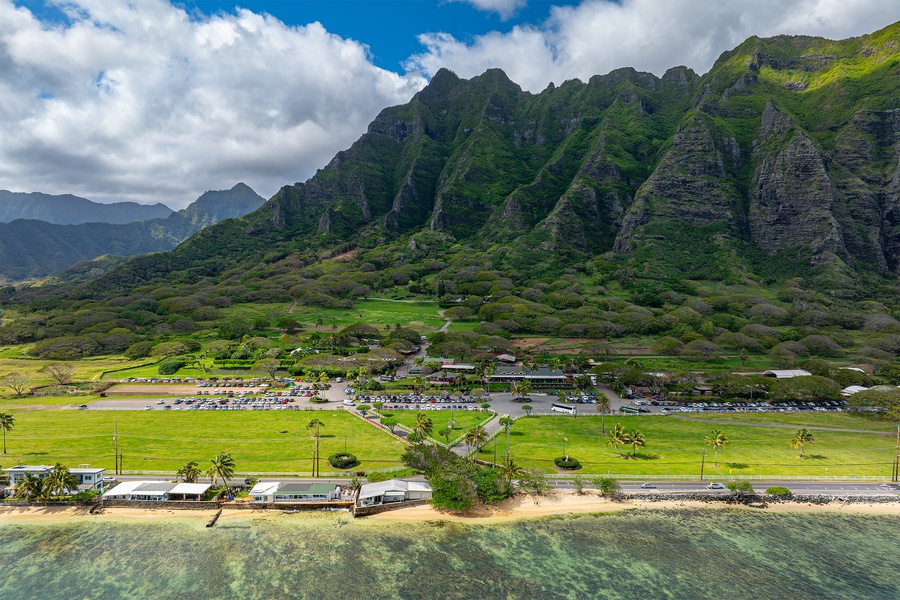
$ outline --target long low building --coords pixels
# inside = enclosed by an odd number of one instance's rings
[[[180,500],[196,501],[202,499],[211,487],[211,484],[190,483],[177,483],[165,481],[123,481],[103,494],[103,500],[157,501]]]
[[[516,365],[498,365],[489,379],[493,382],[511,382],[515,381],[528,380],[534,383],[566,383],[567,377],[563,371],[546,367],[538,367],[534,369],[526,369],[525,367]]]
[[[69,491],[72,493],[91,490],[103,491],[104,487],[103,477],[105,472],[104,468],[79,467],[69,469],[69,473],[75,476],[78,488]],[[40,479],[48,476],[53,470],[55,466],[45,465],[17,465],[2,470],[9,476],[9,488],[13,490],[28,473]]]
[[[249,494],[252,503],[285,503],[337,501],[350,499],[348,491],[337,484],[284,482],[259,482],[251,490]]]
[[[417,481],[409,481],[398,479],[392,479],[387,481],[363,484],[360,488],[357,504],[361,506],[370,506],[388,503],[432,498],[432,491],[428,483]]]

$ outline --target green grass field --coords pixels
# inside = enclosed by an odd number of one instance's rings
[[[334,309],[297,305],[291,316],[302,324],[306,331],[317,331],[316,323],[321,318],[322,326],[317,330],[331,332],[333,324],[338,329],[361,322],[369,324],[383,330],[385,325],[393,326],[397,323],[424,332],[429,332],[440,328],[444,322],[438,314],[439,307],[437,302],[394,302],[387,300],[359,300],[353,309]],[[232,318],[236,317],[251,321],[260,315],[275,319],[279,316],[288,315],[289,304],[242,304],[232,306],[223,310],[227,317]]]
[[[896,432],[898,423],[874,416],[856,413],[825,413],[806,412],[802,413],[708,413],[695,416],[697,418],[710,421],[741,422],[762,424],[789,425],[799,427],[822,427],[890,432]],[[671,418],[681,419],[683,417],[675,415]],[[713,423],[709,427],[717,427]],[[696,418],[689,415],[687,418]]]
[[[582,462],[584,474],[699,475],[702,450],[707,449],[706,476],[713,479],[717,475],[814,475],[819,476],[890,475],[895,449],[894,436],[871,433],[855,433],[812,431],[815,441],[806,447],[804,460],[798,458],[799,451],[791,448],[788,443],[794,433],[793,429],[731,425],[718,426],[730,438],[727,446],[719,452],[719,465],[715,467],[713,448],[704,445],[705,439],[716,425],[661,417],[607,416],[606,421],[607,432],[617,421],[627,429],[637,428],[645,435],[646,447],[638,449],[636,458],[621,458],[614,448],[606,446],[606,438],[601,432],[601,419],[597,417],[542,416],[519,419],[511,429],[511,454],[514,461],[522,466],[554,472],[553,459],[563,455],[563,438],[568,438],[567,453]],[[479,457],[489,460],[493,450],[486,447]],[[624,454],[631,454],[631,446],[620,448]]]
[[[326,426],[320,430],[320,468],[323,473],[333,471],[326,459],[331,454],[345,450],[357,456],[361,464],[353,470],[370,470],[400,465],[399,457],[404,448],[403,444],[357,418],[342,411],[273,411],[229,412],[134,411],[14,410],[15,426],[7,436],[7,455],[2,458],[2,465],[23,464],[53,464],[60,462],[70,467],[86,463],[96,467],[114,468],[113,443],[114,419],[118,422],[119,441],[126,471],[175,471],[189,460],[195,460],[204,468],[218,451],[230,452],[235,460],[237,472],[286,473],[304,474],[310,471],[314,440],[306,427],[312,418],[319,418]]]
[[[453,433],[451,437],[451,441],[472,427],[490,418],[492,414],[479,411],[453,411],[453,419],[456,423],[453,427]],[[444,432],[448,427],[451,416],[451,411],[426,411],[427,416],[432,419],[433,427],[432,437],[441,441],[445,439]],[[385,411],[381,414],[391,414],[397,418],[400,424],[412,428],[415,424],[418,411]]]

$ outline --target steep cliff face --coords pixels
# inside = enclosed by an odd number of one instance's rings
[[[702,78],[684,67],[672,68],[662,78],[625,68],[583,82],[569,81],[536,94],[524,92],[496,68],[467,81],[443,69],[408,104],[383,110],[361,138],[306,182],[286,186],[243,224],[247,234],[264,237],[268,246],[290,252],[341,245],[368,248],[427,231],[441,233],[441,239],[530,261],[546,259],[560,265],[598,257],[668,278],[743,278],[768,256],[776,262],[767,271],[778,277],[780,256],[817,273],[840,273],[844,283],[862,270],[900,273],[900,23],[870,35],[843,41],[804,37],[752,38],[722,56]]]

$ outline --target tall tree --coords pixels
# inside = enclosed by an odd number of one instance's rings
[[[41,371],[41,372],[49,375],[53,381],[60,385],[68,384],[72,382],[75,369],[72,365],[64,363],[52,363],[45,366]]]
[[[605,415],[611,412],[611,406],[609,397],[602,393],[600,393],[596,399],[596,410],[601,416],[601,434],[605,434]]]
[[[40,478],[32,473],[26,473],[19,481],[16,487],[16,493],[15,497],[21,499],[29,501],[38,501],[44,499],[45,495],[45,483],[44,478]]]
[[[3,436],[3,452],[4,456],[7,452],[6,443],[6,434],[12,430],[15,424],[15,418],[12,414],[3,412],[5,413],[0,413],[0,430],[2,430]]]
[[[19,372],[12,372],[0,378],[0,383],[9,388],[19,397],[23,396],[29,385],[30,381],[30,377],[28,374]]]
[[[233,477],[235,468],[235,461],[229,453],[223,453],[219,452],[213,459],[209,459],[211,464],[207,473],[210,478],[214,488],[220,478],[227,484],[228,480]]]
[[[813,434],[805,428],[800,428],[795,431],[795,435],[789,442],[790,447],[795,449],[799,448],[800,452],[799,458],[803,458],[804,449],[805,445],[814,442]]]
[[[636,457],[636,451],[637,447],[645,447],[645,438],[643,433],[636,429],[633,429],[626,434],[626,443],[633,446],[633,450],[632,457]]]
[[[425,412],[419,412],[416,416],[416,424],[413,428],[413,433],[421,442],[425,441],[427,437],[431,436],[433,431],[433,421]]]
[[[606,445],[615,447],[615,449],[619,452],[620,456],[624,456],[619,446],[627,443],[626,433],[623,427],[620,423],[616,423],[613,429],[607,435]]]
[[[185,483],[196,483],[202,474],[201,470],[199,468],[199,464],[195,461],[190,461],[176,471],[176,475],[184,480]]]
[[[480,425],[476,425],[468,430],[465,435],[464,441],[469,449],[469,453],[473,448],[477,453],[487,441],[487,433],[484,427]]]
[[[57,463],[45,479],[44,484],[47,495],[59,498],[70,495],[73,490],[77,490],[78,485],[77,478],[70,472],[68,468],[59,463]]]
[[[714,447],[715,457],[714,466],[717,466],[717,458],[719,449],[724,448],[728,441],[727,435],[721,429],[713,429],[710,435],[706,439],[706,445]]]

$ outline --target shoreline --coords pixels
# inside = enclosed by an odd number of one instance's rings
[[[630,499],[615,501],[592,494],[579,495],[573,492],[557,492],[541,496],[519,495],[491,507],[482,506],[462,515],[440,510],[428,505],[413,506],[367,516],[363,519],[379,522],[411,522],[450,521],[477,524],[485,524],[561,515],[579,515],[622,512],[637,510],[738,510],[773,513],[805,513],[860,514],[878,516],[900,516],[900,497],[894,502],[833,502],[821,504],[800,501],[771,503],[764,507],[683,499],[652,500]],[[185,510],[161,507],[157,509],[115,507],[105,508],[100,513],[90,514],[90,506],[0,506],[0,527],[17,523],[44,523],[86,520],[104,522],[193,521],[208,521],[218,510]],[[280,509],[245,510],[224,508],[218,522],[266,519],[283,515]],[[304,511],[298,514],[315,515],[320,511]]]

